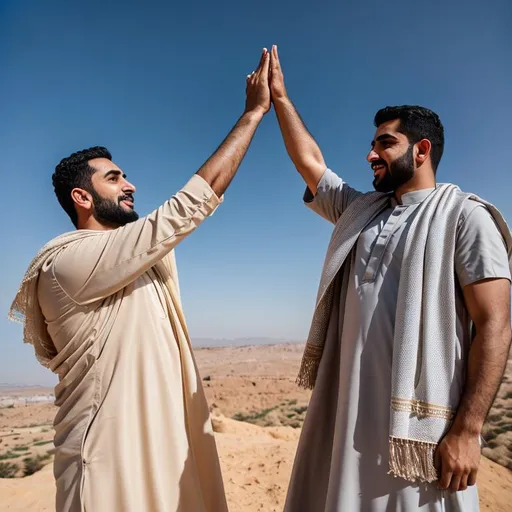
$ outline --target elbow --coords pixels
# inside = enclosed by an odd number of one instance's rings
[[[309,159],[304,161],[296,162],[295,163],[296,168],[303,178],[314,197],[316,193],[318,184],[326,170],[326,165],[322,158],[320,159]]]
[[[293,160],[296,167],[299,171],[316,171],[320,170],[325,171],[326,165],[322,153],[313,151],[304,154],[300,154],[296,156]]]

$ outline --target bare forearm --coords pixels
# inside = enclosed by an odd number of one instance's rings
[[[255,132],[263,117],[263,113],[254,111],[244,113],[228,135],[218,148],[197,172],[211,187],[218,196],[222,196],[231,182],[239,167],[247,151]]]
[[[288,97],[274,101],[274,106],[286,148],[289,155],[295,166],[312,192],[316,193],[317,185],[325,170],[326,166],[321,150],[312,136],[307,129],[299,114]]]
[[[465,389],[454,421],[453,428],[458,431],[468,432],[474,434],[480,434],[488,412],[492,404],[501,381],[506,363],[511,340],[511,332],[510,325],[495,327],[490,326],[477,333],[470,350]]]

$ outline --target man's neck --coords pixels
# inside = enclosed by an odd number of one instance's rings
[[[436,186],[436,181],[434,175],[430,176],[420,177],[413,179],[399,187],[395,192],[395,197],[399,204],[402,202],[402,196],[408,193],[421,190],[435,188]]]
[[[91,215],[88,219],[80,221],[79,219],[77,230],[78,229],[105,231],[115,229],[113,226],[105,225],[99,222]]]

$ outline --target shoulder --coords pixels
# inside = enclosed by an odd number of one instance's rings
[[[79,271],[77,264],[81,261],[85,261],[88,255],[88,248],[90,248],[91,244],[96,245],[99,240],[103,232],[91,230],[81,230],[62,234],[49,241],[39,252],[32,262],[31,267],[38,271],[43,280],[50,276],[55,277],[55,270],[57,263],[60,270],[65,269],[65,273],[75,273]]]
[[[469,218],[476,218],[480,219],[484,218],[492,219],[492,216],[483,203],[476,200],[471,197],[465,197],[462,206],[460,213],[459,220],[459,227],[463,224],[467,222]]]
[[[458,222],[458,228],[465,226],[470,229],[476,229],[484,227],[486,228],[493,227],[499,229],[490,210],[487,202],[476,195],[472,193],[464,192],[458,189],[456,193],[457,200],[462,202]]]

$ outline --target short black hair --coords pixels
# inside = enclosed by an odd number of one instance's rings
[[[56,196],[60,204],[70,218],[76,228],[77,227],[78,218],[71,192],[74,188],[81,188],[89,191],[93,191],[93,187],[91,177],[96,170],[89,165],[89,161],[96,158],[105,158],[111,160],[113,155],[104,147],[100,146],[95,146],[90,148],[73,153],[69,157],[62,159],[55,169],[52,180]]]
[[[377,128],[382,124],[389,121],[399,119],[400,124],[397,130],[407,136],[410,143],[414,144],[423,139],[428,139],[431,143],[431,160],[434,173],[436,172],[444,150],[444,128],[438,115],[427,108],[419,106],[404,105],[402,106],[389,106],[382,109],[377,112],[374,119],[374,124]]]

